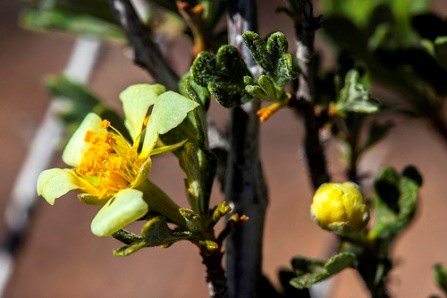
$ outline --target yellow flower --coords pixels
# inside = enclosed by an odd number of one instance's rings
[[[150,156],[179,148],[184,142],[168,146],[155,148],[159,134],[165,133],[180,124],[189,112],[198,106],[196,103],[176,93],[170,91],[166,92],[163,86],[142,84],[129,87],[120,95],[124,109],[126,126],[132,139],[132,143],[128,142],[125,137],[106,120],[93,113],[88,114],[67,144],[62,156],[63,161],[74,168],[68,169],[62,169],[56,168],[43,171],[38,178],[37,191],[49,204],[53,205],[56,199],[72,190],[79,189],[82,193],[78,197],[87,203],[104,205],[92,222],[91,228],[93,233],[99,236],[108,236],[145,215],[149,211],[148,201],[152,210],[165,209],[169,212],[178,214],[178,206],[173,202],[160,190],[147,179],[152,164]],[[166,202],[154,202],[150,197],[156,195]],[[176,109],[165,111],[172,102],[177,102]],[[147,113],[151,105],[154,105],[150,121]]]
[[[345,183],[327,183],[320,186],[317,190],[313,198],[313,202],[311,206],[311,215],[314,222],[324,229],[336,232],[338,234],[343,234],[362,230],[366,225],[369,218],[368,208],[360,191],[358,186],[350,181]]]

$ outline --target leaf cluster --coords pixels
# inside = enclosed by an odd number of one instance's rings
[[[445,56],[447,30],[446,21],[431,13],[426,12],[427,7],[424,1],[413,1],[410,6],[408,1],[362,1],[361,5],[351,3],[352,1],[327,0],[323,2],[326,11],[324,31],[339,48],[343,52],[350,54],[367,65],[374,79],[383,83],[393,89],[404,92],[410,106],[405,107],[405,111],[414,115],[430,117],[436,117],[444,102],[442,98],[447,94],[445,79],[447,72]]]

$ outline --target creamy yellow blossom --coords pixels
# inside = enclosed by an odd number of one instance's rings
[[[68,192],[75,189],[81,190],[80,199],[88,203],[104,205],[93,221],[92,226],[93,233],[100,236],[108,236],[121,228],[145,215],[149,210],[147,197],[156,187],[146,180],[152,165],[150,156],[179,148],[184,142],[173,145],[155,148],[159,134],[164,133],[168,131],[181,123],[189,111],[197,107],[196,103],[178,94],[169,91],[160,96],[164,91],[164,87],[160,85],[137,85],[126,90],[121,95],[126,119],[125,123],[133,142],[130,142],[106,120],[93,113],[88,114],[67,144],[62,156],[63,161],[73,168],[69,169],[62,169],[56,168],[43,171],[38,178],[37,191],[49,204],[53,205],[56,199]],[[174,100],[179,102],[177,110],[166,111],[163,104],[168,100]],[[160,203],[166,208],[177,209],[176,205],[172,202]],[[155,104],[149,121],[148,108]],[[156,107],[158,99],[160,107]],[[174,119],[166,119],[172,115]]]
[[[361,230],[365,227],[369,217],[368,207],[357,185],[351,182],[344,183],[327,183],[320,186],[315,193],[311,207],[311,214],[312,218],[318,225],[324,229],[333,231],[339,234],[342,234]]]

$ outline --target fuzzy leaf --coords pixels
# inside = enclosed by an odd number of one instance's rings
[[[335,106],[337,110],[342,113],[348,112],[365,113],[376,113],[379,109],[379,103],[372,101],[370,95],[366,86],[357,70],[350,70],[346,75],[343,88],[340,90],[338,99]]]
[[[370,233],[371,239],[380,238],[390,242],[403,230],[407,227],[413,218],[417,205],[417,198],[419,190],[422,184],[422,178],[415,167],[409,166],[403,170],[401,176],[392,168],[385,168],[377,177],[375,183],[376,195],[374,199],[374,203],[376,212],[376,222]]]
[[[203,52],[195,59],[191,68],[191,72],[193,80],[202,87],[206,87],[209,91],[221,105],[228,108],[240,105],[251,100],[252,96],[245,91],[244,76],[251,76],[241,56],[235,47],[228,45],[221,46],[216,55],[209,52]]]
[[[180,83],[180,87],[181,93],[187,96],[196,102],[201,104],[205,110],[206,112],[209,108],[210,104],[210,94],[207,88],[201,86],[193,80],[191,74],[187,73],[182,79]]]
[[[143,197],[143,193],[140,191],[132,189],[124,189],[118,193],[104,205],[96,215],[91,224],[91,229],[94,235],[102,237],[109,236],[145,215],[148,211],[148,206]]]
[[[292,261],[292,266],[297,276],[290,281],[291,285],[299,289],[308,288],[314,284],[322,281],[336,274],[344,269],[354,266],[356,259],[354,254],[350,253],[341,253],[334,256],[325,263],[321,261],[309,259],[302,257],[295,257]]]
[[[272,80],[278,85],[278,88],[282,89],[288,81],[292,80],[298,76],[298,71],[294,65],[292,57],[288,50],[288,43],[286,38],[283,33],[278,32],[271,34],[266,42],[257,34],[253,32],[244,32],[243,37],[244,41],[252,56],[255,60],[263,69],[266,75],[270,76]]]

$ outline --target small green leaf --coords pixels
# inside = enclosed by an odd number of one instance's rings
[[[206,112],[209,109],[210,103],[210,94],[207,88],[201,86],[193,80],[191,75],[189,71],[182,79],[180,83],[180,87],[181,93],[187,96],[196,102],[201,103],[201,104]]]
[[[266,43],[258,34],[249,31],[244,33],[243,36],[244,41],[252,56],[258,64],[262,67],[266,74],[271,77],[272,81],[274,81],[278,88],[282,89],[288,81],[292,80],[298,76],[298,72],[291,55],[288,51],[288,43],[286,37],[280,32],[278,32],[271,34]]]
[[[291,285],[299,289],[308,288],[314,284],[322,281],[336,274],[344,269],[355,266],[356,258],[354,254],[345,252],[336,255],[330,259],[325,263],[321,261],[309,259],[302,257],[295,257],[292,261],[292,266],[297,276],[290,281]]]
[[[119,192],[102,207],[93,220],[91,224],[91,229],[94,235],[102,237],[109,236],[145,215],[148,211],[148,206],[143,198],[143,194],[141,191],[132,189],[124,189]]]
[[[447,294],[447,266],[443,266],[442,264],[436,264],[434,268],[434,275],[437,286],[443,291],[446,296]]]
[[[367,88],[362,78],[357,70],[354,69],[349,71],[346,75],[343,88],[340,90],[338,98],[335,106],[337,111],[343,113],[347,112],[366,113],[376,113],[379,109],[379,104],[372,100]]]
[[[416,168],[411,166],[405,168],[400,176],[393,168],[386,168],[377,176],[375,184],[376,191],[376,195],[374,199],[374,203],[376,212],[376,221],[374,226],[369,233],[369,238],[374,239],[379,238],[385,240],[389,243],[402,231],[409,225],[413,218],[417,205],[417,198],[419,190],[422,184],[422,178]]]
[[[162,216],[157,216],[152,218],[143,226],[142,231],[142,235],[147,247],[158,246],[168,246],[175,242],[180,240],[189,239],[191,234],[187,232],[182,232],[174,231],[169,228],[167,224],[166,218]]]
[[[137,237],[133,236],[134,240],[127,245],[113,252],[115,256],[127,256],[145,247],[153,247],[158,246],[167,247],[178,241],[182,240],[191,239],[191,233],[186,231],[175,231],[170,229],[164,216],[155,216],[146,222],[141,231],[142,237]],[[113,236],[121,241],[125,240],[125,243],[132,239],[126,235],[116,235],[116,232]]]
[[[216,55],[209,52],[203,52],[195,59],[191,68],[191,74],[194,81],[200,86],[208,88],[209,91],[221,105],[228,108],[240,105],[251,100],[252,96],[245,91],[244,76],[251,76],[240,54],[235,47],[228,45],[221,46]]]
[[[200,232],[202,229],[201,220],[200,222],[200,217],[197,213],[192,210],[187,209],[183,208],[180,208],[179,211],[180,213],[183,217],[185,219],[188,230],[194,232]]]

